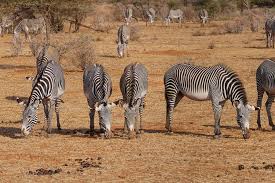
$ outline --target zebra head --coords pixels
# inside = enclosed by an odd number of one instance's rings
[[[261,109],[253,106],[249,104],[244,104],[243,101],[235,101],[234,104],[236,108],[237,112],[237,122],[240,127],[242,131],[243,137],[244,139],[248,139],[250,137],[249,128],[249,124],[250,112],[253,111]]]
[[[30,134],[31,131],[33,126],[37,123],[37,111],[39,103],[39,100],[35,100],[34,102],[30,103],[27,104],[26,101],[23,101],[17,98],[17,102],[20,104],[25,106],[23,113],[23,121],[21,129],[21,133],[26,136]]]
[[[124,104],[123,107],[125,110],[124,114],[127,126],[129,130],[129,131],[133,131],[135,128],[135,120],[138,115],[139,115],[139,111],[140,101],[141,103],[140,99],[139,99],[135,101],[132,106],[128,104]]]
[[[98,106],[95,107],[95,109],[98,113],[99,114],[100,124],[104,131],[106,137],[109,137],[109,135],[111,132],[111,111],[112,107],[113,107],[117,104],[112,103],[108,103],[104,102],[105,103],[102,103]]]

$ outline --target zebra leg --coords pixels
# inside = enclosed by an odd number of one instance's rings
[[[257,81],[257,90],[258,96],[257,103],[257,107],[260,107],[261,109],[262,105],[262,100],[264,92],[264,89],[258,84],[259,82]],[[258,128],[256,129],[260,130],[261,128],[261,121],[260,116],[261,110],[258,110],[257,118],[257,122]]]
[[[269,123],[269,124],[272,128],[272,130],[275,130],[275,127],[272,120],[272,116],[271,111],[272,103],[274,99],[274,97],[270,95],[268,95],[268,98],[266,104],[266,109],[268,117]]]
[[[216,103],[213,102],[212,106],[213,104],[214,117],[215,121],[214,130],[214,138],[220,138],[221,136],[220,126],[220,122],[222,110],[224,103]]]
[[[274,49],[274,35],[275,37],[273,30],[272,31],[272,46]]]
[[[58,130],[61,130],[60,120],[59,111],[60,101],[61,103],[60,99],[57,99],[55,103],[55,111],[56,115],[57,125]]]
[[[127,121],[125,117],[124,120],[125,118],[124,124],[124,128],[123,133],[126,134],[127,134],[128,130]]]
[[[95,109],[93,108],[94,109],[90,109],[89,115],[90,119],[90,135],[94,135],[95,134],[94,125],[94,121]]]
[[[143,112],[145,104],[145,97],[141,98],[141,103],[139,109],[139,117],[140,115],[139,120],[139,133],[143,134],[144,133],[143,124]]]
[[[53,103],[49,100],[45,100],[44,102],[43,100],[44,108],[44,109],[46,120],[47,125],[46,123],[46,129],[47,133],[49,133],[50,135],[51,131],[51,127],[52,111],[52,106],[55,104],[51,104]]]
[[[45,118],[44,119],[44,127],[43,127],[46,132],[47,130],[47,123],[49,116],[49,111],[48,113],[49,109],[48,111],[48,106],[47,102],[43,101],[44,111]]]
[[[267,31],[266,32],[266,48],[270,47],[269,46],[269,35]]]
[[[169,93],[170,96],[166,96],[167,109],[166,112],[166,124],[165,128],[167,129],[168,134],[174,133],[172,131],[173,109],[174,111],[174,109],[182,98],[183,98],[184,95],[179,92],[178,93],[174,95],[170,93],[166,91],[166,93]]]

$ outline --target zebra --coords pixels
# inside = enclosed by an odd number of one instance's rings
[[[85,68],[83,75],[83,88],[85,96],[86,96],[90,111],[89,113],[90,119],[90,133],[94,135],[94,119],[95,111],[97,111],[99,115],[100,132],[105,134],[105,137],[109,138],[112,137],[111,126],[111,108],[115,106],[115,104],[113,103],[108,103],[108,99],[111,95],[112,91],[112,83],[111,79],[109,75],[105,70],[102,65],[98,64],[94,64]]]
[[[147,70],[144,65],[143,65],[139,63],[133,63],[126,66],[126,67],[120,79],[120,88],[123,98],[121,101],[121,103],[125,111],[124,114],[125,118],[124,129],[125,133],[128,129],[129,133],[129,138],[133,137],[135,134],[134,135],[134,130],[135,130],[137,134],[142,133],[143,131],[142,120],[145,101],[145,97],[147,93],[148,87],[148,75]],[[140,117],[139,124],[139,126],[137,121],[138,117]]]
[[[263,61],[257,69],[256,74],[256,80],[258,97],[257,102],[257,107],[261,108],[262,104],[263,95],[266,91],[268,98],[265,104],[268,117],[269,124],[272,128],[272,130],[275,130],[275,126],[272,120],[271,109],[273,100],[274,102],[275,94],[275,84],[274,80],[275,76],[275,62],[272,60],[268,59],[264,61]],[[257,121],[258,129],[261,129],[261,127],[260,110],[259,109],[258,114]]]
[[[172,133],[172,119],[173,111],[184,95],[190,99],[200,101],[211,100],[214,113],[215,125],[214,133],[216,138],[220,137],[221,134],[220,129],[220,121],[222,109],[226,101],[229,99],[235,107],[237,112],[237,121],[242,130],[243,136],[246,139],[250,137],[249,130],[249,113],[253,110],[259,110],[259,108],[249,105],[247,99],[244,87],[237,74],[228,67],[220,64],[209,67],[203,67],[185,63],[175,65],[168,70],[164,75],[165,97],[167,106],[166,117],[166,124],[165,126],[168,131],[168,134]]]
[[[46,23],[43,17],[39,17],[41,18],[29,19],[23,19],[23,20],[19,22],[19,24],[15,27],[14,32],[13,44],[16,49],[16,54],[17,56],[20,50],[21,50],[21,46],[20,33],[23,32],[24,32],[26,40],[27,40],[30,42],[31,42],[31,38],[30,34],[32,33],[33,34],[43,33],[45,36],[46,39]]]
[[[203,27],[208,21],[208,14],[207,10],[203,9],[202,8],[199,12],[199,17],[201,21],[201,26]]]
[[[2,17],[2,21],[0,27],[0,34],[2,38],[4,35],[4,33],[11,32],[13,31],[13,29],[15,17],[13,14],[9,14],[7,15],[6,15]]]
[[[153,23],[156,16],[156,12],[155,9],[151,8],[147,9],[149,10],[145,10],[145,14],[147,19],[146,20],[146,27],[147,25],[148,20],[151,24]]]
[[[266,41],[266,46],[267,48],[271,47],[271,43],[272,41],[272,46],[274,49],[274,42],[275,26],[275,19],[271,18],[270,18],[266,20],[265,25]]]
[[[40,102],[42,102],[44,107],[45,119],[45,123],[44,129],[48,132],[46,133],[51,133],[52,108],[54,105],[55,109],[57,122],[57,126],[58,130],[62,130],[61,129],[59,114],[59,106],[62,101],[60,98],[63,94],[65,89],[65,85],[64,74],[61,66],[55,61],[51,60],[47,64],[37,78],[36,82],[33,87],[29,98],[27,102],[17,98],[17,102],[25,106],[23,113],[23,121],[21,131],[24,136],[29,135],[31,131],[33,126],[37,123],[37,110]]]
[[[125,56],[125,52],[126,52],[126,56],[128,56],[128,42],[130,38],[130,30],[128,26],[126,25],[121,25],[118,30],[117,36],[118,34],[117,46],[117,50],[119,57],[123,57]]]
[[[169,25],[172,19],[179,19],[179,22],[182,27],[183,12],[181,9],[172,10],[172,9],[169,11],[169,15],[165,18],[166,25]]]
[[[131,7],[127,7],[124,12],[124,15],[125,21],[127,25],[131,22],[133,15],[133,9]]]

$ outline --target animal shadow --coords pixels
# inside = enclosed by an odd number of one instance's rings
[[[17,135],[21,133],[21,130],[19,128],[11,127],[0,127],[0,136],[14,138],[14,139],[19,138],[21,138],[21,136]]]
[[[28,100],[28,97],[24,97],[14,96],[9,96],[5,97],[5,99],[13,101],[16,101],[17,99],[17,97],[23,100]]]

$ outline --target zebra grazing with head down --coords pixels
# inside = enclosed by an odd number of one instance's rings
[[[220,121],[222,109],[226,101],[229,99],[235,107],[237,111],[237,121],[242,130],[243,136],[246,139],[250,137],[249,132],[249,114],[251,110],[257,110],[259,109],[248,104],[246,95],[245,90],[242,83],[237,75],[231,70],[227,67],[223,65],[217,65],[210,67],[202,67],[189,64],[177,64],[168,70],[165,74],[164,78],[165,92],[165,96],[167,105],[166,122],[166,126],[165,126],[169,133],[173,132],[172,131],[172,117],[173,111],[181,99],[185,96],[193,100],[203,101],[206,100],[212,100],[213,112],[214,110],[215,128],[214,133],[216,138],[220,137],[221,133],[220,128]]]
[[[83,83],[84,93],[87,99],[87,100],[90,110],[89,117],[90,115],[90,131],[92,135],[94,132],[94,119],[95,111],[97,111],[99,115],[100,132],[105,134],[105,137],[109,138],[112,137],[111,126],[111,108],[116,105],[113,103],[108,103],[108,100],[111,95],[112,91],[112,82],[110,77],[101,64],[95,64],[94,65],[86,67],[83,74]]]
[[[275,62],[271,60],[268,59],[263,62],[258,68],[256,72],[256,79],[258,98],[257,103],[257,107],[261,108],[262,104],[263,95],[266,91],[268,98],[265,104],[268,117],[269,124],[272,128],[272,130],[275,130],[275,126],[272,120],[271,109],[273,100],[274,102],[275,94]],[[261,128],[260,109],[258,112],[258,116],[257,121],[258,129],[262,129]]]
[[[151,8],[147,9],[149,10],[145,10],[146,20],[146,27],[147,25],[148,20],[149,21],[151,25],[153,23],[156,16],[156,12],[155,9]]]
[[[129,131],[129,138],[132,138],[135,134],[134,135],[134,130],[138,133],[139,133],[143,132],[142,119],[146,93],[147,95],[148,85],[148,75],[147,70],[144,65],[137,63],[133,63],[135,64],[130,64],[125,68],[120,80],[120,89],[123,97],[122,102],[123,107],[125,111],[124,113],[125,119],[124,127],[124,131]],[[137,119],[138,121],[138,117],[140,117],[139,121],[139,125],[137,121]]]
[[[203,9],[202,8],[199,12],[199,17],[201,22],[201,26],[204,26],[208,21],[208,14],[207,10]]]
[[[2,38],[5,32],[6,34],[8,31],[12,32],[13,30],[13,28],[15,17],[13,14],[10,14],[2,17],[2,21],[0,27],[0,34]]]
[[[267,19],[265,23],[265,27],[266,39],[266,46],[267,48],[271,47],[271,43],[272,41],[272,46],[274,49],[274,44],[275,28],[275,19],[271,18],[269,19]]]
[[[64,74],[62,69],[60,65],[55,61],[51,60],[52,61],[48,61],[46,65],[37,77],[36,81],[32,89],[31,94],[27,102],[21,100],[17,98],[18,104],[24,104],[25,106],[23,113],[23,122],[22,126],[21,131],[23,135],[27,135],[31,132],[32,128],[37,122],[37,110],[40,102],[42,102],[44,107],[45,119],[46,123],[44,127],[47,132],[51,134],[52,108],[55,107],[57,123],[58,130],[61,130],[59,115],[59,106],[61,101],[60,97],[64,94],[65,86]]]
[[[167,24],[168,26],[173,19],[178,19],[181,26],[182,26],[183,12],[181,9],[172,10],[172,8],[169,12],[169,15],[165,18],[166,22],[166,26]]]
[[[117,50],[119,57],[123,57],[125,56],[125,52],[126,52],[126,56],[128,56],[128,42],[130,38],[130,30],[128,26],[127,25],[123,25],[119,27],[117,35],[118,35],[117,46]]]

